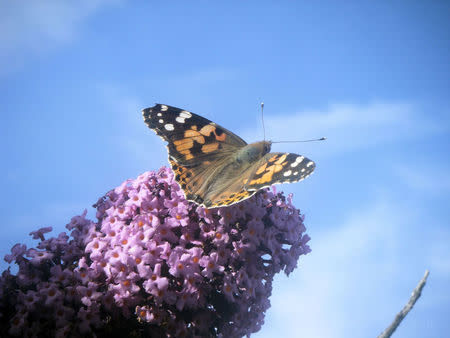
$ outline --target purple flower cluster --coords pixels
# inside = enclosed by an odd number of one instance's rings
[[[282,270],[288,275],[296,266],[299,256],[310,251],[302,216],[282,194],[265,189],[246,201],[224,208],[206,209],[186,200],[170,169],[163,168],[156,172],[146,172],[134,180],[128,180],[101,198],[96,204],[98,223],[88,220],[85,213],[72,219],[66,227],[71,233],[48,239],[43,235],[52,229],[43,228],[30,234],[40,241],[36,248],[27,249],[23,244],[16,244],[4,260],[18,264],[18,272],[14,276],[8,268],[0,277],[0,336],[55,336],[60,337],[94,335],[99,336],[168,337],[193,336],[240,337],[258,331],[263,323],[265,312],[270,306],[269,299],[274,275]]]

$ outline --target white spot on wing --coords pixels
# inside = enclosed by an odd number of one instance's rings
[[[168,106],[164,105],[161,105],[161,111],[167,111],[168,110]]]
[[[298,171],[297,171],[293,173],[294,176],[298,175]]]
[[[185,123],[185,118],[180,116],[177,116],[176,119],[177,122],[181,123]]]
[[[159,119],[158,123],[159,122],[160,123],[164,123],[163,119]]]
[[[169,131],[173,131],[174,129],[174,128],[173,124],[168,124],[164,125],[164,128]]]
[[[314,163],[315,162],[311,161],[309,162],[308,162],[306,166],[309,167],[313,165]]]
[[[192,114],[190,112],[186,111],[181,111],[179,115],[179,116],[184,118],[188,118],[192,117]]]
[[[157,116],[160,117],[162,116],[162,113],[157,113]]]
[[[289,170],[283,173],[283,175],[287,177],[288,176],[290,176],[292,172],[290,171],[292,170]]]
[[[296,167],[299,163],[300,162],[296,162],[296,161],[292,163],[291,162],[291,167]]]

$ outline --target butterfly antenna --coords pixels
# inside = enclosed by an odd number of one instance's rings
[[[322,137],[322,138],[306,140],[299,140],[291,141],[293,140],[287,141],[277,141],[271,143],[291,143],[304,142],[308,142],[323,141],[327,139],[326,137]]]
[[[261,102],[261,116],[262,120],[263,132],[263,136],[264,134],[263,140],[265,140],[265,130],[264,119],[263,112],[264,106],[264,102]]]

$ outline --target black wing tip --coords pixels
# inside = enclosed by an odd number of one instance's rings
[[[149,111],[153,109],[155,109],[159,106],[161,106],[164,104],[156,103],[155,104],[155,105],[151,107],[149,107],[142,109],[142,111],[143,113],[147,111]]]
[[[162,113],[169,112],[177,112],[184,111],[184,109],[165,104],[157,103],[156,102],[154,106],[143,109],[142,108],[142,113],[145,117],[145,115],[149,115],[152,111],[159,112],[164,112]]]
[[[145,122],[149,121],[150,119],[150,114],[154,111],[162,111],[163,109],[160,109],[164,106],[168,108],[164,109],[165,110],[168,110],[166,109],[170,108],[172,107],[164,104],[162,104],[156,103],[154,106],[142,109],[142,114]]]

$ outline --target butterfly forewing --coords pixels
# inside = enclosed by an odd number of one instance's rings
[[[203,161],[207,166],[216,160],[227,156],[235,152],[237,148],[245,146],[246,142],[236,135],[224,128],[215,124],[209,120],[198,115],[178,108],[160,104],[157,104],[153,107],[142,110],[145,123],[168,143],[169,156],[180,165],[191,166],[200,165]]]

